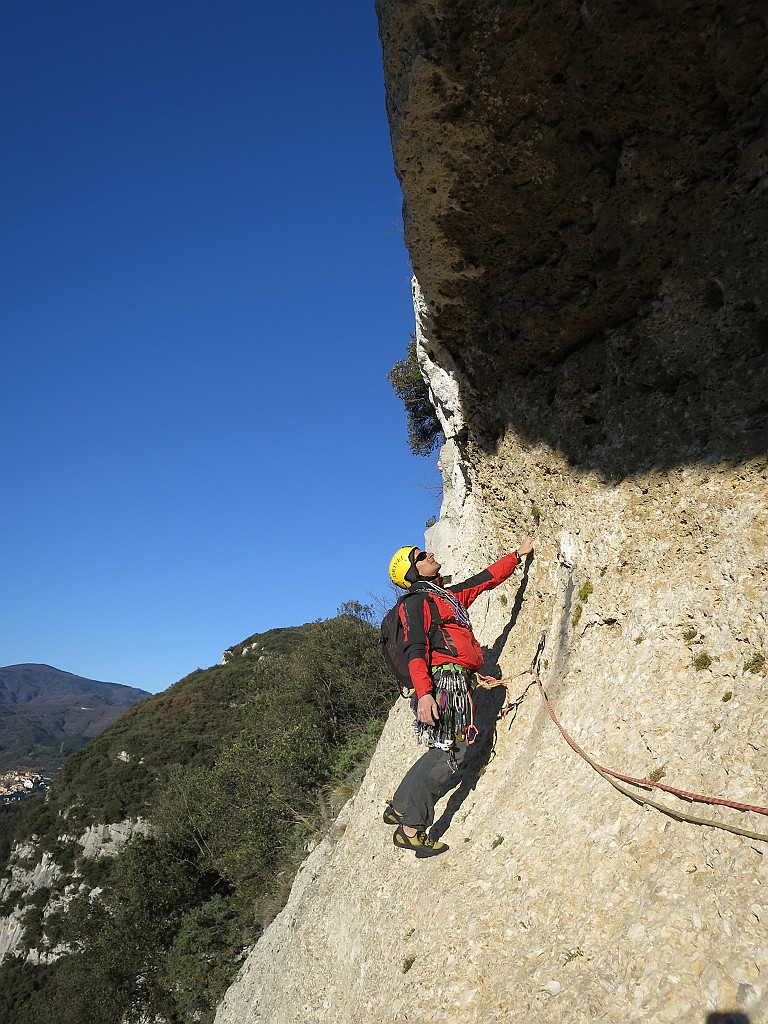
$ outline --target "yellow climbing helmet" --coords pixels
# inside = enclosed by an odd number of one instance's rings
[[[419,549],[415,546],[404,546],[397,550],[390,562],[389,571],[390,578],[394,584],[403,589],[410,589],[411,583],[406,579],[406,575],[412,567],[413,563],[410,556],[415,551]]]

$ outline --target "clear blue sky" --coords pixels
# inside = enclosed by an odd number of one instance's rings
[[[409,262],[402,238],[401,193],[393,171],[374,0],[302,0],[286,5],[237,0],[5,0],[0,9],[2,236],[0,460],[0,665],[37,661],[89,677],[160,691],[194,669],[218,663],[222,650],[255,632],[332,616],[343,601],[387,594],[387,560],[400,543],[422,543],[425,521],[439,512],[439,480],[433,462],[410,455],[403,409],[385,375],[404,353],[413,327]]]

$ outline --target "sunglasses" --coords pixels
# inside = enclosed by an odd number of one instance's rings
[[[427,552],[421,552],[414,557],[414,564],[416,564],[423,560],[427,558]]]

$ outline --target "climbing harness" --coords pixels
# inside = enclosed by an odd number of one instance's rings
[[[649,779],[637,778],[611,770],[599,764],[584,751],[566,731],[559,720],[544,688],[539,671],[539,663],[544,649],[546,634],[542,632],[537,650],[529,668],[515,675],[498,679],[478,675],[479,684],[487,688],[504,684],[506,691],[506,699],[500,713],[501,718],[519,707],[531,686],[536,684],[551,718],[570,747],[578,754],[602,777],[620,792],[640,804],[652,807],[678,820],[716,828],[768,843],[768,835],[752,831],[710,819],[693,816],[653,800],[620,784],[624,782],[646,789],[658,789],[688,801],[727,807],[741,811],[757,813],[768,816],[768,808],[690,792]],[[511,680],[529,674],[534,677],[516,701],[511,700],[508,684]]]

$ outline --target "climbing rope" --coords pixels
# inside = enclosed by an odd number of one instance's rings
[[[539,671],[539,664],[545,641],[545,633],[542,632],[537,650],[529,668],[515,675],[498,679],[478,675],[478,684],[488,689],[503,684],[506,689],[506,699],[499,715],[502,719],[513,709],[517,710],[531,687],[536,684],[551,718],[570,747],[578,754],[602,777],[620,792],[642,805],[650,806],[678,820],[716,828],[768,843],[768,835],[752,831],[710,819],[693,816],[653,800],[646,796],[635,792],[620,784],[624,782],[647,789],[658,789],[688,801],[728,807],[736,810],[756,813],[768,816],[768,807],[743,803],[691,792],[648,779],[637,778],[614,771],[601,765],[588,755],[565,730],[558,718],[544,688]],[[534,678],[515,702],[511,700],[508,684],[511,680],[530,674]]]

